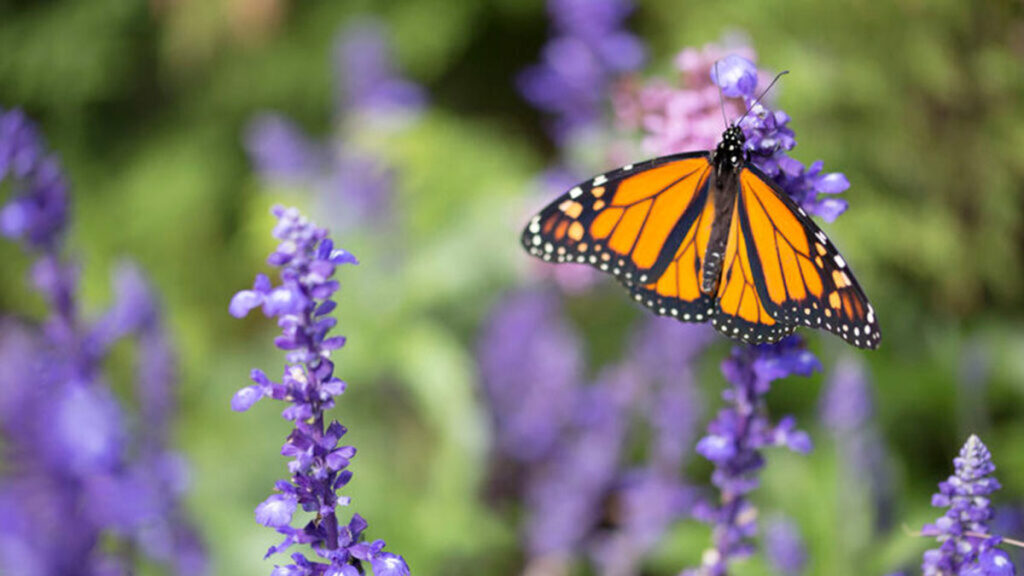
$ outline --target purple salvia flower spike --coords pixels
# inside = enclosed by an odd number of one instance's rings
[[[403,558],[382,550],[384,542],[379,540],[368,546],[360,539],[367,522],[355,514],[347,526],[339,526],[336,507],[349,505],[349,499],[336,493],[352,478],[348,467],[357,450],[339,443],[347,430],[338,421],[325,422],[325,412],[334,406],[335,398],[345,390],[344,382],[334,377],[330,355],[345,344],[344,336],[327,336],[337,321],[325,315],[336,307],[332,297],[340,285],[332,278],[339,263],[356,263],[348,253],[335,248],[326,231],[314,225],[293,208],[275,207],[272,212],[279,219],[273,233],[280,243],[267,262],[279,269],[280,284],[275,287],[267,276],[258,275],[252,290],[242,290],[233,297],[230,312],[237,317],[262,304],[265,315],[276,317],[283,333],[274,340],[277,347],[288,352],[281,383],[273,383],[262,371],[252,370],[251,379],[255,384],[239,390],[232,399],[232,409],[243,412],[264,396],[289,402],[281,417],[296,423],[280,452],[290,459],[291,480],[276,482],[276,492],[255,508],[256,522],[274,528],[286,538],[267,552],[267,557],[284,552],[296,544],[307,544],[324,561],[312,560],[300,553],[292,553],[293,564],[275,567],[273,574],[365,574],[364,561],[372,567],[376,576],[410,574]],[[316,519],[299,528],[290,526],[297,508],[316,514]]]
[[[955,473],[939,485],[939,492],[932,496],[932,506],[948,508],[947,512],[933,523],[924,526],[922,533],[936,537],[941,547],[925,552],[921,569],[925,576],[941,576],[1014,574],[1015,568],[1005,553],[996,548],[1002,539],[992,534],[988,526],[994,515],[990,505],[989,496],[1002,487],[993,475],[995,469],[990,452],[976,435],[971,435],[954,461]]]
[[[710,75],[711,81],[722,89],[722,95],[729,98],[752,97],[758,81],[758,71],[753,62],[737,54],[731,54],[720,60],[711,68]]]

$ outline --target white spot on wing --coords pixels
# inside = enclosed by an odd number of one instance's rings
[[[603,175],[598,175],[593,181],[593,186],[599,186],[607,182],[607,178]]]
[[[840,268],[845,268],[846,264],[844,260],[841,255],[837,254],[836,254],[834,258],[836,265]]]
[[[574,199],[577,198],[582,195],[582,189],[578,186],[573,188],[569,191],[569,193],[570,197]]]

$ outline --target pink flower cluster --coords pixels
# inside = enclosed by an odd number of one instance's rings
[[[643,135],[643,149],[645,153],[656,156],[714,148],[726,126],[722,116],[719,88],[712,81],[708,72],[717,61],[729,54],[735,54],[754,61],[757,55],[746,45],[729,48],[715,44],[708,44],[699,49],[687,48],[676,57],[675,66],[679,74],[677,83],[673,84],[657,79],[643,85],[624,83],[613,96],[613,104],[619,127],[626,132],[642,131]],[[742,98],[723,98],[726,118],[731,122],[737,120],[745,109]]]

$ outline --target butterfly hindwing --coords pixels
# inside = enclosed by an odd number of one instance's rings
[[[758,287],[759,278],[752,264],[752,251],[749,241],[741,232],[742,210],[742,200],[737,194],[733,208],[715,304],[715,312],[712,322],[716,329],[730,337],[752,343],[769,343],[778,341],[792,333],[796,326],[778,320],[767,310]]]
[[[748,165],[740,172],[737,205],[738,223],[749,252],[750,269],[756,281],[760,299],[768,313],[777,321],[789,325],[804,325],[829,330],[857,347],[876,348],[881,338],[873,309],[845,261],[829,239],[806,213],[759,170]]]
[[[547,261],[585,263],[615,276],[628,287],[658,279],[672,263],[677,250],[707,201],[708,176],[712,169],[706,152],[699,152],[665,157],[624,167],[579,184],[553,202],[532,219],[522,234],[522,243],[530,253]]]

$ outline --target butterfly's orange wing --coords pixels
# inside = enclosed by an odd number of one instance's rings
[[[585,263],[613,275],[632,290],[636,299],[661,314],[671,314],[687,320],[704,320],[711,309],[711,300],[699,291],[699,275],[713,215],[709,195],[709,180],[713,171],[706,151],[665,157],[618,169],[576,186],[534,217],[523,232],[522,242],[530,253],[547,261]]]
[[[775,342],[792,333],[796,326],[779,321],[767,310],[758,286],[761,280],[755,272],[752,256],[756,256],[748,239],[742,232],[743,208],[741,199],[738,195],[734,202],[717,294],[712,322],[716,329],[730,337],[753,343],[768,343]]]
[[[710,237],[715,213],[713,197],[705,183],[705,190],[695,199],[701,209],[696,218],[688,228],[681,244],[676,248],[673,258],[663,272],[651,281],[632,286],[633,298],[660,315],[670,315],[683,321],[702,322],[714,315],[714,301],[700,290],[703,277],[703,263]]]
[[[734,228],[739,227],[739,241],[747,251],[747,264],[744,269],[749,270],[764,308],[775,321],[788,325],[805,325],[829,330],[857,347],[876,348],[880,341],[880,333],[873,309],[845,261],[828,238],[803,210],[756,168],[747,166],[740,173]]]

